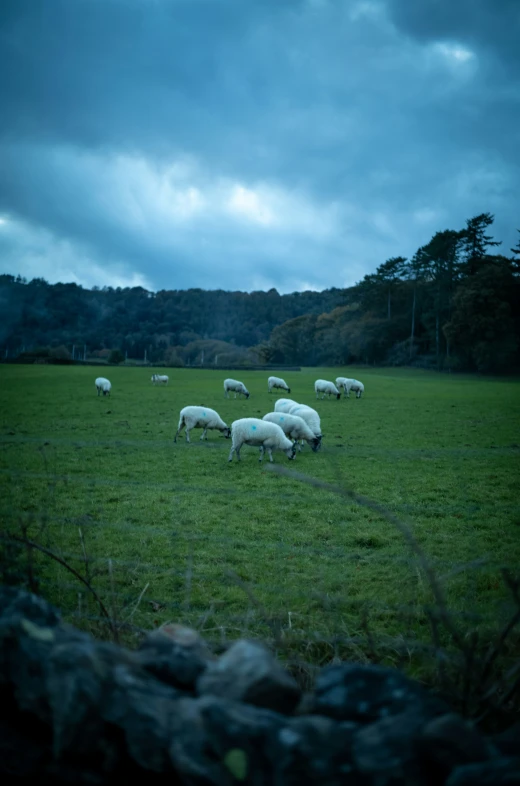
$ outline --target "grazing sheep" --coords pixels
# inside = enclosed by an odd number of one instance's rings
[[[154,385],[159,384],[165,384],[167,385],[169,381],[169,377],[167,375],[163,375],[153,374],[151,378],[151,380]]]
[[[321,447],[322,436],[320,418],[318,413],[312,408],[305,405],[296,404],[289,410],[289,414],[298,416],[304,420],[310,428],[314,435],[319,440],[318,451]]]
[[[347,395],[347,391],[346,386],[350,381],[349,379],[342,377],[338,377],[335,381],[336,386],[340,391],[343,389],[345,397]]]
[[[236,393],[234,397],[236,400],[237,394],[244,394],[247,399],[250,395],[245,386],[242,382],[232,379],[225,379],[224,384],[225,397],[229,399],[229,391]]]
[[[301,440],[303,445],[304,440],[308,442],[314,452],[318,451],[320,446],[320,439],[316,437],[308,425],[301,417],[280,412],[267,413],[263,418],[264,421],[273,422],[280,426],[286,435],[297,445],[298,440]],[[301,446],[297,447],[301,452]]]
[[[321,399],[325,399],[324,398],[327,393],[329,399],[331,394],[334,394],[338,400],[341,398],[341,395],[334,383],[326,380],[317,379],[314,386],[316,394],[316,398],[318,399],[320,393],[322,393]]]
[[[243,444],[260,447],[260,463],[263,459],[264,450],[267,450],[271,462],[273,461],[272,454],[272,449],[280,449],[287,455],[290,460],[294,459],[296,449],[291,440],[286,437],[282,429],[278,425],[255,418],[243,418],[233,422],[231,427],[232,445],[228,461],[232,461],[233,453],[236,452],[237,460],[240,460],[240,450]]]
[[[95,380],[95,384],[97,391],[98,397],[102,392],[103,396],[111,395],[111,384],[109,380],[105,378],[100,377]]]
[[[293,406],[297,405],[297,402],[290,399],[282,399],[278,399],[275,403],[274,412],[286,412],[288,413]]]
[[[178,428],[173,441],[177,442],[177,437],[181,432],[183,427],[186,426],[186,441],[190,443],[189,432],[194,428],[203,428],[203,432],[200,438],[201,441],[207,438],[206,434],[208,429],[215,429],[221,431],[227,439],[230,435],[230,429],[224,421],[220,417],[216,411],[212,409],[200,406],[188,406],[181,409]]]
[[[364,392],[364,387],[363,383],[359,382],[358,380],[340,377],[336,378],[336,384],[339,388],[343,387],[345,397],[350,397],[350,392],[351,390],[356,393],[357,398],[360,398],[362,393]]]
[[[282,389],[286,391],[290,394],[291,391],[284,380],[278,377],[270,376],[268,379],[268,391],[270,394],[273,389]]]

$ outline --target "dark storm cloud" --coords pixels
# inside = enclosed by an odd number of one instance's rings
[[[0,6],[0,85],[4,110],[0,118],[0,249],[4,271],[95,283],[141,281],[152,287],[296,288],[351,284],[390,255],[412,253],[438,229],[461,227],[467,217],[486,210],[496,213],[496,233],[508,248],[519,220],[513,211],[519,182],[517,53],[513,43],[517,3],[454,2],[288,0],[282,3],[265,0],[6,0]]]
[[[517,0],[501,0],[495,3],[488,0],[420,0],[388,0],[388,6],[393,19],[400,29],[421,41],[452,40],[463,42],[475,47],[482,53],[489,53],[497,63],[501,63],[518,74],[520,70],[520,58],[518,42],[520,38],[520,5]]]

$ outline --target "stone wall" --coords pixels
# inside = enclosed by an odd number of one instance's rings
[[[272,786],[357,786],[393,786],[399,784],[470,786],[482,784],[520,784],[520,736],[518,726],[492,739],[483,735],[422,686],[391,669],[348,663],[326,667],[318,674],[313,693],[302,695],[295,681],[261,644],[240,639],[217,659],[197,632],[172,624],[150,634],[136,652],[105,643],[60,622],[59,612],[37,596],[11,588],[0,588],[0,774],[3,783],[64,783],[95,784],[156,783],[228,786],[239,783]]]

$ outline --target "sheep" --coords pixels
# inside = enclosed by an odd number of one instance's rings
[[[306,422],[299,416],[278,412],[267,413],[263,418],[264,421],[273,422],[280,426],[286,435],[293,440],[295,447],[299,439],[307,441],[314,452],[318,451],[320,446],[320,439],[316,437]],[[297,447],[301,452],[301,446]]]
[[[294,407],[298,403],[290,399],[282,399],[278,399],[275,403],[274,412],[284,412],[288,413],[293,405]]]
[[[169,381],[169,377],[167,375],[163,375],[153,374],[151,378],[151,380],[154,385],[159,384],[165,384],[167,385]]]
[[[235,392],[235,400],[238,394],[244,394],[247,399],[250,395],[245,386],[242,382],[232,379],[226,379],[224,382],[224,394],[226,398],[229,398],[229,391]]]
[[[310,428],[314,435],[319,440],[319,444],[316,450],[321,448],[322,435],[320,418],[318,413],[312,408],[305,405],[296,404],[290,409],[288,414],[297,416],[303,419]]]
[[[186,441],[190,443],[189,433],[194,427],[203,428],[203,432],[200,438],[201,441],[207,438],[206,434],[208,429],[215,429],[221,431],[227,439],[231,432],[227,424],[223,421],[215,410],[200,406],[187,406],[181,409],[178,428],[173,441],[176,442],[179,435],[185,425],[186,429]]]
[[[347,394],[347,390],[346,386],[350,381],[349,379],[342,377],[337,377],[335,381],[336,386],[339,390],[343,389],[345,397]]]
[[[358,380],[340,377],[336,378],[336,384],[339,388],[343,387],[344,393],[347,397],[350,397],[350,392],[351,390],[355,392],[359,399],[364,391],[364,387],[363,383],[359,382]]]
[[[338,400],[341,398],[341,395],[334,383],[327,380],[317,379],[314,386],[316,394],[316,398],[318,399],[320,393],[324,394],[320,397],[323,399],[327,393],[329,399],[331,394],[334,394]]]
[[[98,397],[102,392],[103,396],[111,395],[111,384],[109,380],[105,378],[100,377],[95,380],[95,384],[97,391]]]
[[[290,388],[289,388],[284,380],[278,377],[270,376],[268,379],[268,392],[271,393],[272,389],[282,389],[286,391],[290,394],[291,392]]]
[[[237,460],[240,461],[240,450],[243,444],[260,447],[260,463],[263,459],[265,449],[268,453],[270,461],[273,463],[272,450],[277,448],[283,451],[290,460],[294,459],[296,449],[292,442],[284,433],[280,426],[274,423],[268,422],[255,418],[243,418],[233,422],[231,427],[232,447],[228,459],[231,463],[235,451],[237,456]]]

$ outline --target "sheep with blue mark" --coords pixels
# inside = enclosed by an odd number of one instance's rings
[[[248,399],[250,395],[245,385],[240,381],[228,378],[224,382],[224,394],[226,398],[229,398],[229,392],[235,392],[235,400],[238,392],[239,395],[243,395]]]
[[[201,406],[187,406],[181,409],[178,428],[173,441],[177,442],[177,437],[185,426],[186,430],[186,441],[190,443],[189,433],[194,428],[203,428],[203,432],[200,441],[207,439],[207,430],[212,429],[219,430],[227,439],[230,436],[231,430],[215,410]]]
[[[364,392],[364,385],[359,381],[355,379],[349,378],[338,377],[336,380],[336,384],[339,389],[343,388],[345,397],[350,397],[350,391],[356,392],[356,397],[360,398],[362,393]]]
[[[264,451],[267,450],[270,462],[273,462],[272,449],[278,449],[284,452],[290,460],[294,459],[296,449],[292,442],[284,433],[280,425],[255,418],[243,418],[233,422],[231,427],[232,447],[227,461],[232,461],[234,452],[240,462],[240,450],[244,444],[260,447],[260,463],[263,459]]]
[[[321,440],[316,437],[306,422],[301,417],[281,412],[274,412],[266,414],[263,418],[264,421],[273,422],[280,426],[284,432],[293,442],[296,447],[298,440],[305,441],[309,444],[314,452],[319,450]],[[302,447],[298,445],[298,449],[301,451]]]
[[[286,412],[288,413],[293,406],[297,405],[296,401],[287,398],[278,399],[275,403],[274,412]]]

